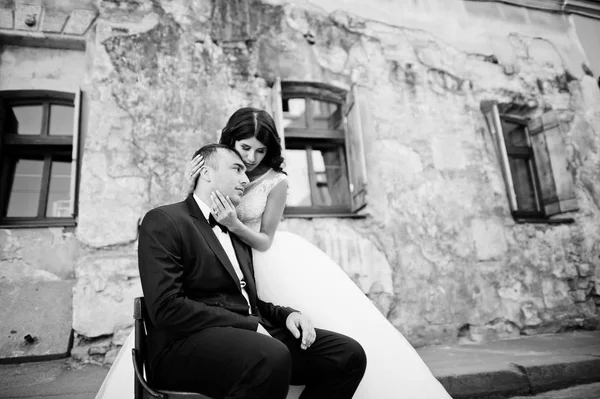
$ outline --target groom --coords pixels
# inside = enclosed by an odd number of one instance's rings
[[[140,228],[138,256],[141,282],[152,326],[148,332],[149,375],[158,389],[195,391],[216,398],[250,398],[285,399],[290,384],[306,385],[301,398],[351,399],[363,376],[366,365],[366,356],[360,344],[348,337],[330,331],[313,328],[308,317],[293,309],[261,301],[256,294],[251,249],[237,237],[218,225],[210,213],[210,193],[217,190],[230,198],[236,206],[248,181],[243,162],[236,151],[220,144],[210,144],[197,151],[205,160],[194,193],[182,202],[153,209],[146,214]],[[310,296],[310,287],[305,288]]]

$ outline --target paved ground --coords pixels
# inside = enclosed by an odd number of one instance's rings
[[[0,365],[0,398],[26,398],[30,399],[37,398],[70,399],[93,399],[96,393],[100,387],[108,369],[100,366],[92,365],[79,365],[69,359],[45,362],[4,365]]]
[[[442,346],[419,349],[419,353],[435,375],[447,389],[454,399],[464,399],[503,398],[520,395],[527,395],[582,384],[600,381],[600,331],[578,331],[569,333],[552,335],[544,335],[479,344],[455,346]]]
[[[600,383],[594,383],[592,384],[582,385],[570,388],[542,393],[534,396],[523,396],[513,397],[510,399],[529,399],[533,398],[544,399],[600,399]]]
[[[442,383],[454,399],[501,399],[505,398],[584,399],[600,399],[600,331],[593,331],[529,337],[481,344],[454,346],[441,346],[418,349],[419,353],[435,375]],[[93,365],[79,365],[68,360],[55,361],[9,365],[0,365],[0,398],[14,398],[93,399],[109,369]],[[559,390],[566,387],[572,387],[565,390]]]

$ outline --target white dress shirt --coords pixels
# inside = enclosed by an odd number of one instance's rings
[[[219,226],[214,226],[212,229],[227,255],[239,280],[243,296],[244,296],[248,304],[248,312],[251,313],[250,306],[249,296],[245,287],[244,277],[240,267],[232,244],[230,235],[222,230]],[[208,220],[211,213],[210,207],[206,204],[194,193],[193,196],[204,216]]]

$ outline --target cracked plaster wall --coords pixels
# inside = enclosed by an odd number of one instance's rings
[[[575,328],[598,327],[600,191],[599,149],[600,93],[593,79],[581,72],[586,59],[568,17],[490,3],[427,0],[399,6],[351,1],[330,1],[323,9],[309,2],[114,1],[99,1],[100,15],[88,44],[88,96],[90,134],[86,138],[82,164],[77,239],[82,248],[77,258],[73,326],[80,339],[72,352],[75,357],[110,363],[131,326],[132,298],[140,294],[135,253],[138,221],[149,208],[183,198],[179,189],[185,164],[198,145],[216,140],[229,114],[242,105],[266,106],[272,79],[320,81],[347,89],[356,77],[369,128],[365,140],[369,187],[368,219],[287,219],[281,227],[301,234],[330,254],[406,337],[415,345],[502,338]],[[538,110],[552,108],[559,112],[580,208],[572,225],[517,225],[510,216],[506,193],[496,153],[479,109],[481,100],[535,104]]]

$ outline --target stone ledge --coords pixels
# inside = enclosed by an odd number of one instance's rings
[[[436,377],[455,399],[497,399],[519,395],[529,395],[577,385],[600,381],[600,331],[575,331],[569,333],[542,335],[474,344],[447,346],[435,346],[417,349],[418,353]]]
[[[569,387],[574,385],[585,384],[600,381],[600,358],[591,356],[576,356],[557,363],[555,359],[550,359],[546,362],[524,366],[520,365],[525,371],[530,382],[532,394]],[[535,363],[539,363],[538,359]]]
[[[574,356],[569,359],[550,357],[546,360],[534,359],[526,365],[520,364],[507,365],[496,370],[477,371],[472,373],[436,376],[449,393],[455,399],[492,399],[508,397],[516,395],[530,395],[600,381],[600,358],[592,356]]]
[[[502,398],[514,395],[528,394],[530,390],[529,382],[527,376],[514,368],[506,367],[507,368],[498,370],[479,372],[469,374],[442,376],[435,376],[446,389],[453,399],[483,399]]]

